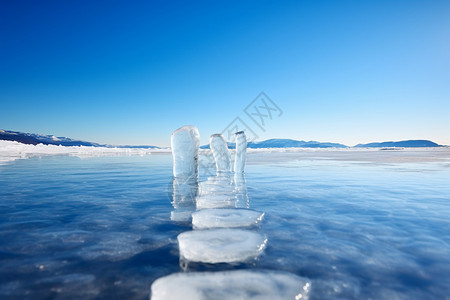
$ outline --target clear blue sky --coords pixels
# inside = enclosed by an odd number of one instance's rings
[[[339,142],[350,145],[362,142],[411,139],[429,139],[442,144],[450,144],[450,1],[201,1],[1,1],[0,9],[0,129],[49,134],[112,144],[149,144],[169,146],[171,132],[182,125],[193,124],[199,128],[203,143],[207,142],[210,134],[222,131],[237,115],[256,131],[260,139],[285,138]],[[242,111],[262,90],[283,110],[283,115],[268,122],[264,133]]]

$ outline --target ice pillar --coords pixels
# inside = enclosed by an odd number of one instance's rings
[[[173,159],[173,175],[176,177],[198,177],[198,151],[200,142],[198,129],[194,126],[187,125],[189,126],[184,126],[176,130],[172,133],[171,140],[171,144]]]
[[[236,151],[235,155],[234,170],[235,173],[243,173],[244,171],[246,159],[246,155],[247,145],[246,136],[243,130],[235,133]]]
[[[231,162],[230,155],[228,151],[228,147],[223,135],[219,134],[213,134],[210,138],[210,147],[214,156],[216,164],[216,168],[217,172],[230,172],[231,170]]]

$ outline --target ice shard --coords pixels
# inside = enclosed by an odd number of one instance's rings
[[[243,173],[244,171],[246,160],[247,145],[246,136],[243,130],[235,133],[236,150],[235,155],[234,168],[234,172],[237,173]]]
[[[231,160],[226,141],[222,134],[213,134],[210,138],[210,147],[214,157],[216,164],[216,168],[217,172],[231,172]]]
[[[194,300],[205,300],[209,299],[220,300],[230,299],[237,300],[268,300],[299,299],[304,300],[309,298],[311,283],[309,279],[285,272],[260,270],[256,271],[244,270],[238,270],[234,271],[176,273],[158,279],[151,285],[151,300],[171,300],[175,299]]]
[[[185,177],[194,176],[198,176],[198,154],[199,146],[200,142],[198,129],[194,126],[187,125],[180,128],[176,130],[172,133],[171,140],[171,144],[173,160],[173,175],[176,177],[182,176]]]

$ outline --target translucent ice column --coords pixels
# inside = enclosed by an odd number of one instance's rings
[[[173,173],[175,177],[181,177],[198,176],[198,160],[199,138],[199,134],[198,129],[194,126],[187,125],[189,126],[184,126],[176,130],[172,133],[171,139],[171,143],[173,159]]]
[[[234,172],[237,173],[243,173],[244,171],[246,159],[246,155],[247,145],[246,136],[243,130],[235,133],[236,149],[234,167]]]
[[[230,172],[231,170],[231,162],[230,155],[228,151],[228,147],[225,138],[220,134],[213,134],[210,138],[210,147],[214,156],[215,159],[217,172]]]

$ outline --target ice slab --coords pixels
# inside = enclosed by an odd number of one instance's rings
[[[178,239],[180,254],[180,258],[189,261],[209,263],[224,263],[241,262],[257,258],[265,248],[268,239],[263,235],[259,233],[247,230],[237,229],[211,229],[209,230],[197,230],[184,232],[178,235]]]
[[[187,125],[189,126],[184,126],[176,130],[172,133],[171,140],[171,144],[173,160],[173,173],[175,177],[182,176],[198,176],[198,151],[200,142],[198,129],[194,126]]]
[[[247,145],[246,136],[244,132],[245,131],[235,132],[236,150],[235,154],[234,171],[236,173],[243,173],[244,171],[246,160]]]
[[[254,226],[260,223],[265,213],[253,210],[247,209],[205,209],[196,212],[192,214],[192,224],[195,229],[223,228],[249,227]]]
[[[220,194],[209,194],[207,195],[201,195],[197,198],[196,203],[196,207],[199,211],[201,209],[212,208],[235,208],[237,203],[237,199],[234,195]]]
[[[285,272],[259,270],[261,271],[237,270],[238,271],[177,273],[157,279],[151,286],[151,300],[170,300],[175,299],[194,300],[205,300],[209,299],[220,300],[230,299],[237,300],[261,300],[308,299],[311,287],[311,283],[309,279]]]
[[[222,134],[213,134],[210,138],[210,147],[214,157],[216,164],[216,168],[217,172],[231,172],[231,160],[226,141]]]

